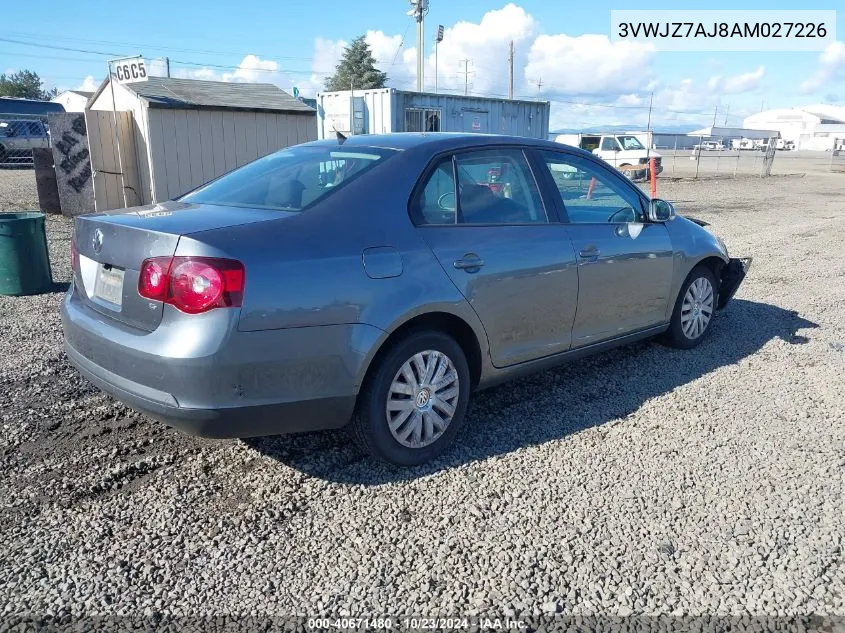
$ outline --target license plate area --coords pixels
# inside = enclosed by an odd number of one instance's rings
[[[94,296],[99,299],[114,307],[120,308],[122,305],[122,296],[124,276],[124,270],[119,268],[107,265],[100,265],[97,274],[94,291]]]

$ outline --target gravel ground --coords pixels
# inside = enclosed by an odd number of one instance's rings
[[[680,211],[712,222],[733,253],[756,258],[747,281],[698,350],[680,351],[645,342],[478,394],[457,447],[434,465],[406,471],[376,464],[354,451],[340,431],[242,442],[191,439],[134,413],[91,387],[72,370],[62,351],[58,307],[69,276],[69,221],[52,217],[47,224],[57,292],[30,298],[0,297],[0,624],[23,615],[196,617],[217,614],[270,616],[368,614],[467,615],[728,616],[781,618],[813,614],[845,617],[845,566],[843,562],[845,446],[845,313],[845,175],[660,183],[659,195],[676,201]],[[32,195],[0,186],[2,209],[32,207]]]

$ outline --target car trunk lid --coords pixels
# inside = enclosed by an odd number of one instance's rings
[[[174,255],[181,236],[208,230],[264,221],[276,220],[292,215],[278,211],[169,202],[160,204],[76,217],[74,239],[78,258],[74,278],[78,294],[91,308],[124,324],[147,331],[153,331],[161,322],[165,304],[139,296],[138,279],[142,262],[147,258]]]

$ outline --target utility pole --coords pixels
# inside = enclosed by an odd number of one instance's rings
[[[540,100],[541,92],[542,84],[543,86],[542,78],[540,77],[537,82],[538,93],[537,94],[537,99],[538,103]]]
[[[421,93],[424,89],[424,16],[428,13],[429,5],[429,0],[408,0],[413,8],[406,14],[415,18],[417,25],[417,91]]]
[[[513,99],[514,68],[514,43],[511,39],[509,49],[509,56],[508,60],[509,64],[508,66],[509,70],[508,81],[508,99]]]
[[[438,25],[436,38],[435,39],[435,79],[434,86],[435,84],[434,92],[437,93],[438,91],[438,45],[443,41],[444,33],[444,25]]]
[[[169,79],[171,77],[170,68],[170,64],[169,57],[165,57],[166,71],[166,75]]]
[[[728,115],[730,108],[730,104],[728,104],[726,108],[724,126],[727,127],[728,125]]]
[[[471,71],[469,71],[469,66],[473,61],[469,59],[464,59],[459,62],[464,65],[464,69],[460,74],[464,74],[465,84],[465,95],[468,95],[468,78]]]

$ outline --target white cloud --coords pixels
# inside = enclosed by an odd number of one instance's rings
[[[644,85],[649,81],[651,72],[650,64],[654,56],[654,46],[632,42],[613,42],[605,35],[588,34],[574,37],[563,34],[553,35],[539,35],[531,47],[528,64],[525,69],[525,76],[528,81],[536,81],[541,77],[548,94],[585,95],[614,95],[643,89]]]
[[[229,82],[254,83],[272,83],[279,78],[279,63],[273,60],[264,60],[255,55],[249,54],[244,57],[239,66],[234,72],[223,73],[222,80]]]
[[[765,66],[760,66],[757,70],[727,77],[719,76],[714,76],[710,78],[708,85],[711,91],[720,94],[738,94],[746,92],[752,92],[756,90],[760,87],[760,81],[763,77],[765,73]]]
[[[819,67],[810,78],[804,81],[800,87],[802,92],[807,93],[814,92],[825,87],[830,83],[845,75],[845,42],[841,41],[836,41],[828,46],[819,57]]]
[[[542,79],[541,97],[552,101],[551,128],[593,125],[597,123],[644,126],[648,118],[649,98],[654,93],[653,122],[704,124],[711,120],[717,94],[740,94],[756,90],[765,73],[764,68],[732,76],[718,76],[699,82],[689,79],[670,85],[661,80],[652,67],[656,53],[652,45],[635,42],[612,42],[603,34],[568,35],[561,33],[543,33],[543,26],[522,7],[510,2],[502,8],[485,12],[477,22],[463,20],[444,29],[444,38],[438,48],[438,87],[439,91],[463,93],[465,82],[461,60],[470,60],[466,81],[471,95],[506,96],[507,90],[509,42],[515,45],[515,96],[534,99],[537,95],[537,82]],[[232,71],[210,67],[174,70],[174,76],[230,81],[275,83],[287,91],[296,85],[304,96],[312,96],[324,87],[326,78],[333,73],[348,42],[317,37],[314,41],[313,57],[309,69],[293,69],[284,62],[249,54]],[[408,28],[407,37],[378,30],[369,30],[364,36],[380,69],[388,74],[388,86],[412,90],[416,84],[416,55],[414,29]],[[435,56],[432,39],[437,22],[430,18],[426,35],[425,90],[434,89]]]
[[[236,69],[229,71],[222,71],[212,67],[186,68],[182,67],[174,68],[171,73],[173,77],[237,83],[271,83],[289,91],[296,83],[294,79],[283,71],[277,61],[268,59],[263,59],[253,54],[246,54]],[[154,76],[162,76],[166,74],[164,67],[156,65],[149,73]]]
[[[88,75],[83,81],[76,89],[82,91],[92,92],[96,90],[99,84],[92,75]]]

